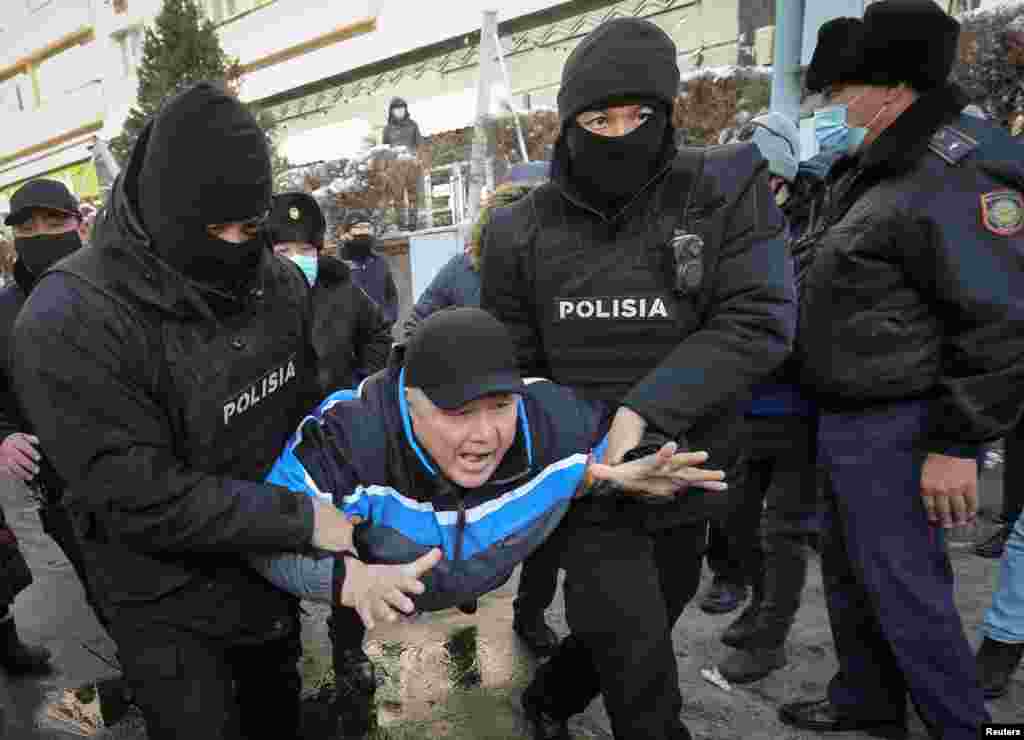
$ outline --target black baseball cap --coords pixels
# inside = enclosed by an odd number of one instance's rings
[[[409,340],[405,350],[405,382],[407,386],[420,388],[435,405],[446,410],[452,410],[487,395],[523,393],[525,389],[517,363],[513,340],[504,325],[487,312],[477,308],[460,307],[441,310],[424,320]]]
[[[14,193],[10,200],[10,212],[3,223],[8,226],[17,225],[27,220],[30,208],[43,208],[62,212],[81,218],[78,202],[65,185],[57,180],[47,179],[37,179],[28,182]]]

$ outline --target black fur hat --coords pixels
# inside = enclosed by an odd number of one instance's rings
[[[326,221],[319,205],[313,197],[303,192],[289,192],[274,196],[268,222],[269,231],[274,244],[286,242],[295,242],[313,244],[318,250],[323,248],[326,229]]]
[[[806,86],[812,92],[819,92],[836,83],[859,83],[891,87],[905,82],[920,93],[943,85],[949,77],[958,47],[960,24],[930,0],[881,0],[867,7],[863,20],[852,18],[833,19],[821,27],[812,61],[807,71]]]
[[[945,12],[932,0],[882,0],[868,7],[864,15],[861,57],[861,72],[865,83],[888,86],[906,83],[920,93],[946,84],[956,56],[961,25]]]
[[[820,92],[829,86],[838,83],[858,81],[858,69],[861,57],[861,45],[863,34],[863,23],[859,18],[844,17],[831,20],[822,25],[818,33],[818,41],[806,73],[805,83],[808,90],[815,93]]]

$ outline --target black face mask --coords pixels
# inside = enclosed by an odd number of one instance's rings
[[[357,236],[344,243],[342,250],[343,259],[361,261],[365,260],[370,257],[375,238],[371,236]]]
[[[40,277],[47,269],[61,259],[71,254],[83,246],[78,231],[70,231],[62,234],[15,238],[14,244],[18,259],[36,278]]]
[[[270,241],[266,232],[262,231],[248,241],[238,244],[215,237],[205,232],[192,238],[187,251],[188,264],[177,266],[186,274],[200,282],[233,294],[237,294],[246,289],[257,273],[263,250],[269,247]]]
[[[619,137],[604,136],[592,133],[574,123],[568,131],[567,141],[570,157],[570,180],[593,205],[605,207],[620,203],[636,194],[656,173],[663,163],[662,155],[665,148],[666,115],[658,110],[646,122],[630,133]]]

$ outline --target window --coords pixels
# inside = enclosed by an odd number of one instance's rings
[[[23,112],[32,107],[31,92],[31,83],[25,74],[21,74],[0,83],[0,114]]]
[[[141,28],[131,28],[117,36],[116,41],[120,49],[122,62],[123,72],[125,76],[134,75],[141,61],[142,57],[142,49],[143,33]]]
[[[95,77],[95,67],[91,58],[96,47],[78,45],[71,47],[43,61],[37,66],[36,71],[40,94],[40,107],[45,105],[85,86]]]

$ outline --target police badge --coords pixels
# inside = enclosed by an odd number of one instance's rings
[[[301,217],[300,210],[294,206],[289,209],[289,216],[291,220],[295,221],[299,221]]]
[[[1001,236],[1012,236],[1024,229],[1024,196],[1017,192],[1009,190],[1003,190],[986,193],[981,195],[982,216],[982,223],[990,231]]]
[[[694,296],[699,291],[703,278],[703,255],[704,241],[699,235],[676,229],[670,244],[674,255],[676,272],[675,283],[675,294],[680,295]]]

